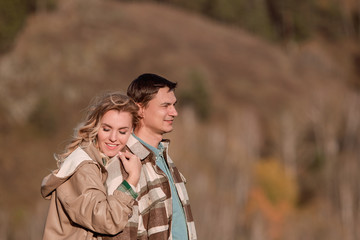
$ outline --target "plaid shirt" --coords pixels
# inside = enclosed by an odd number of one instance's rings
[[[138,196],[133,207],[133,214],[124,230],[117,235],[112,237],[105,237],[102,239],[120,239],[127,240],[131,239],[172,240],[171,232],[172,212],[172,200],[170,186],[167,177],[155,163],[155,157],[153,153],[137,140],[134,136],[130,136],[127,145],[128,149],[142,159],[142,170],[138,186],[137,185]],[[194,221],[191,211],[189,199],[185,185],[186,180],[176,167],[168,154],[168,150],[169,140],[163,140],[162,143],[165,148],[165,152],[164,156],[174,180],[174,182],[186,216],[189,240],[195,240],[197,239]],[[109,174],[106,182],[108,189],[108,193],[111,195],[127,175],[119,161],[115,161],[106,166]]]

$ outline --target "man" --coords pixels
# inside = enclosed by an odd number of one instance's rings
[[[173,131],[173,121],[178,114],[175,107],[177,101],[174,90],[177,84],[157,75],[148,73],[141,75],[133,81],[128,87],[127,94],[138,104],[140,120],[133,133],[128,140],[127,146],[130,151],[140,157],[142,164],[142,170],[140,179],[136,189],[139,194],[134,205],[133,213],[125,230],[116,236],[115,239],[124,239],[179,240],[192,240],[197,239],[194,222],[191,211],[188,196],[185,185],[185,179],[175,166],[168,153],[169,140],[163,140],[163,134]],[[116,186],[115,178],[119,182],[127,175],[122,167],[121,179],[109,171],[109,177],[107,181],[108,189],[112,190],[111,185]]]

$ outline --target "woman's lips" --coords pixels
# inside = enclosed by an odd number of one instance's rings
[[[119,145],[120,144],[112,144],[106,143],[107,148],[111,150],[112,150],[116,149]]]

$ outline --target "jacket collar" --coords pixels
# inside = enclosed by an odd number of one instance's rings
[[[137,139],[131,134],[128,140],[127,145],[131,152],[138,156],[141,160],[144,160],[151,152],[152,151],[147,148]],[[163,145],[165,150],[168,146],[170,142],[171,141],[167,139],[163,139],[161,142]]]
[[[103,158],[105,158],[107,163],[109,160],[106,156],[104,157],[93,143],[85,142],[81,144],[81,148],[90,156],[93,161],[97,162],[100,167],[101,171],[104,174],[108,174],[104,165]]]

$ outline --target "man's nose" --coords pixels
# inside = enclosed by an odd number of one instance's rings
[[[177,110],[176,110],[175,106],[171,106],[170,109],[169,115],[173,116],[177,116],[178,114]]]

